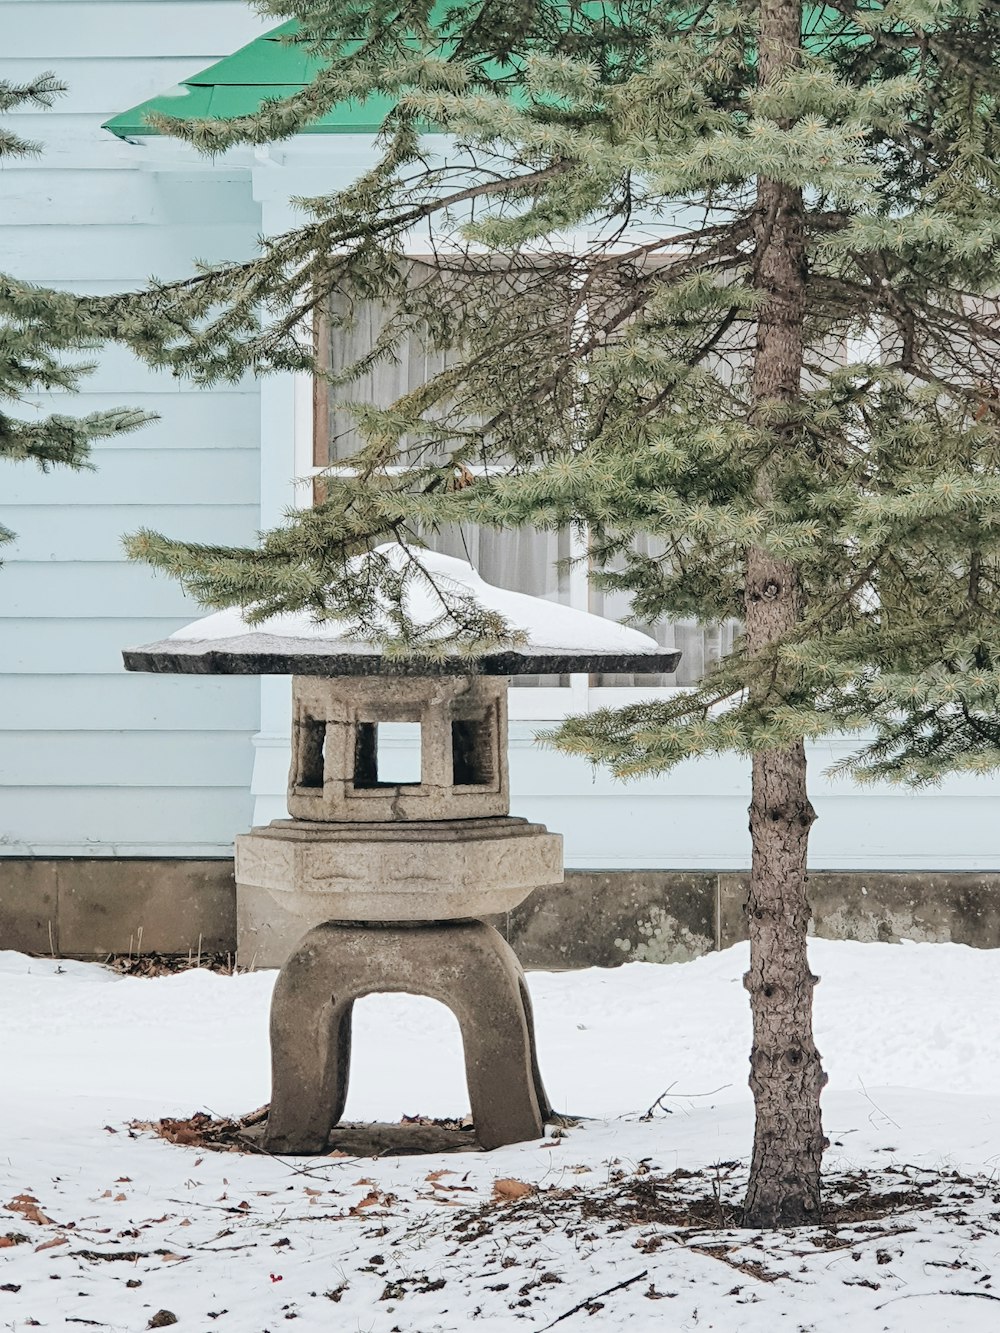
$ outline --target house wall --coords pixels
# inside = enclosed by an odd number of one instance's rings
[[[260,723],[258,682],[131,676],[121,670],[121,647],[161,637],[200,613],[172,582],[123,560],[119,536],[142,525],[196,540],[251,541],[259,523],[259,394],[253,382],[203,391],[146,370],[131,356],[113,349],[77,397],[49,393],[35,400],[45,410],[80,412],[126,403],[158,413],[160,419],[134,435],[98,446],[95,473],[39,472],[33,466],[0,463],[0,520],[19,535],[5,550],[0,575],[0,854],[20,856],[223,856],[250,817],[251,737]],[[241,0],[0,0],[0,77],[20,82],[49,69],[70,86],[51,111],[10,116],[16,130],[45,144],[42,156],[8,164],[0,173],[0,270],[53,287],[100,292],[138,285],[151,273],[170,279],[190,272],[194,255],[208,260],[250,253],[261,222],[247,172],[198,164],[170,173],[157,170],[141,151],[99,129],[108,116],[167,88],[251,39],[265,27]]]
[[[200,858],[229,855],[233,833],[283,814],[289,719],[287,681],[128,676],[120,668],[121,647],[158,638],[200,613],[172,582],[121,561],[119,534],[143,525],[199,540],[249,542],[258,526],[275,524],[296,495],[290,481],[302,467],[308,401],[287,378],[202,391],[147,372],[127,354],[110,352],[79,398],[44,396],[38,403],[78,412],[125,402],[157,411],[161,419],[134,436],[99,447],[95,474],[50,473],[0,463],[0,520],[19,533],[0,572],[0,853],[15,859],[80,856]],[[291,220],[288,197],[333,188],[349,179],[370,160],[370,143],[346,136],[281,147],[254,168],[205,164],[160,145],[132,147],[99,130],[100,122],[236,49],[263,28],[242,0],[0,0],[0,77],[22,79],[50,67],[72,87],[52,112],[18,116],[19,130],[46,143],[44,156],[0,170],[0,269],[53,286],[102,291],[140,283],[150,271],[169,278],[189,271],[192,259],[248,254],[258,230],[276,231]],[[511,738],[512,808],[565,834],[567,864],[596,870],[741,869],[749,862],[747,766],[733,757],[686,764],[667,777],[624,786],[582,763],[534,745],[540,722],[514,722]],[[930,792],[864,791],[821,774],[844,750],[834,740],[811,750],[818,820],[811,843],[816,868],[981,871],[999,866],[1000,785],[988,779],[957,778]]]

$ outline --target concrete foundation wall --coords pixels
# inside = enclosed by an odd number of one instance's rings
[[[236,927],[234,866],[230,859],[166,860],[91,858],[32,859],[5,858],[0,861],[0,949],[83,958],[104,958],[110,954],[146,953],[234,952]]]
[[[224,859],[7,858],[0,859],[0,949],[83,958],[142,952],[177,953],[236,952],[235,888],[232,861]],[[745,875],[731,872],[569,870],[564,885],[538,890],[514,911],[494,920],[526,967],[543,970],[619,965],[629,960],[676,963],[744,939]],[[818,936],[866,941],[949,941],[982,948],[1000,948],[1000,873],[821,871],[811,875],[812,931]]]

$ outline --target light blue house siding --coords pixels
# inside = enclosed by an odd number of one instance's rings
[[[200,540],[251,541],[259,523],[259,395],[253,383],[206,393],[145,370],[131,356],[110,352],[78,398],[46,394],[38,406],[79,412],[128,403],[160,414],[144,431],[98,448],[95,473],[39,472],[32,467],[0,463],[0,520],[18,534],[0,571],[0,853],[9,855],[225,856],[234,832],[250,822],[251,735],[259,726],[259,688],[255,680],[224,681],[128,676],[121,670],[120,647],[166,634],[199,612],[170,582],[123,561],[119,535],[142,524]],[[162,90],[259,33],[261,25],[246,5],[230,0],[22,1],[0,4],[0,77],[20,82],[50,68],[71,88],[50,112],[17,115],[16,130],[44,143],[44,153],[0,170],[0,269],[48,286],[106,292],[139,283],[152,273],[168,278],[188,273],[194,256],[209,259],[249,252],[261,225],[247,174],[202,167],[180,172],[152,171],[136,150],[100,130],[101,122],[123,106]]]
[[[0,465],[0,519],[20,534],[0,575],[0,851],[10,856],[226,856],[236,831],[284,815],[290,709],[288,681],[129,676],[120,671],[120,647],[157,638],[200,613],[171,583],[121,561],[119,535],[142,524],[197,539],[246,542],[303,495],[291,484],[309,463],[309,386],[284,378],[203,392],[149,373],[121,352],[111,352],[78,400],[59,400],[76,411],[126,402],[156,410],[162,420],[98,453],[98,472],[76,476]],[[100,291],[190,271],[191,260],[249,252],[257,233],[280,231],[294,220],[288,200],[344,184],[370,160],[371,141],[350,135],[314,136],[265,152],[236,154],[212,166],[167,141],[135,146],[100,131],[101,122],[227,55],[264,29],[246,5],[232,0],[0,0],[0,75],[18,80],[50,67],[73,87],[53,112],[19,118],[21,132],[46,142],[44,157],[0,171],[0,268],[43,283]],[[623,787],[578,761],[538,748],[532,737],[546,722],[538,710],[511,725],[512,808],[565,834],[567,865],[598,869],[741,868],[748,865],[749,765],[735,758],[700,760],[661,778]],[[927,792],[865,791],[822,774],[845,750],[834,740],[811,748],[812,786],[819,817],[810,848],[815,869],[981,871],[1000,867],[1000,783],[967,777]]]

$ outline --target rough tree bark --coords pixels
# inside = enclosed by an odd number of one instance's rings
[[[820,1094],[826,1079],[812,1035],[813,977],[806,956],[806,935],[809,916],[806,887],[808,833],[815,816],[807,794],[805,745],[797,743],[754,756],[750,813],[752,864],[748,912],[751,959],[744,983],[750,995],[753,1023],[750,1084],[755,1100],[756,1128],[744,1219],[749,1226],[770,1227],[816,1222],[820,1215],[820,1170],[825,1141],[820,1114]],[[783,183],[761,178],[757,190],[754,283],[767,296],[758,321],[751,385],[756,420],[771,421],[775,408],[798,397],[801,384],[807,279],[802,191]],[[745,595],[746,644],[751,655],[758,654],[795,625],[800,613],[801,596],[794,566],[753,547],[747,556]],[[801,0],[762,0],[760,8],[759,70],[762,83],[780,78],[800,61]],[[773,472],[765,466],[758,480],[758,500],[766,505],[773,491]],[[773,425],[779,450],[783,426]],[[768,687],[759,687],[760,702],[766,702]]]

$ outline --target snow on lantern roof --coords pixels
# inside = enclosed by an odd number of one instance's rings
[[[250,626],[236,609],[218,612],[184,626],[167,639],[123,652],[126,670],[202,674],[288,674],[316,676],[466,674],[508,675],[586,672],[673,672],[681,653],[663,650],[650,636],[590,613],[486,583],[467,561],[423,550],[407,584],[404,605],[414,626],[435,626],[444,608],[440,597],[473,598],[479,607],[499,614],[524,640],[518,646],[472,658],[456,650],[442,657],[384,656],[381,644],[348,634],[339,620],[317,621],[305,613],[279,615]],[[400,570],[409,558],[400,545],[379,546],[374,554]],[[442,640],[455,628],[446,621],[435,631]],[[378,630],[388,633],[389,618]]]

